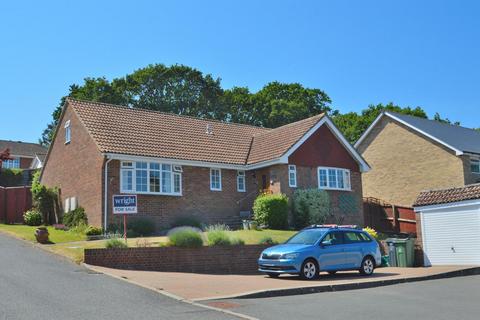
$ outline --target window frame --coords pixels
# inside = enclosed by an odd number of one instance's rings
[[[220,168],[210,168],[210,190],[213,191],[222,191],[222,173]],[[213,187],[212,182],[213,182],[212,177],[213,177],[212,173],[215,171],[218,171],[219,182],[219,186],[217,187]]]
[[[470,170],[472,174],[476,174],[480,175],[480,158],[470,158]],[[474,165],[478,166],[478,171],[474,171],[473,168]],[[476,164],[473,163],[475,162]]]
[[[290,165],[289,163],[288,168],[288,181],[289,187],[296,188],[297,186],[297,174],[296,165]],[[291,174],[293,174],[294,178],[294,183],[291,183]]]
[[[65,144],[69,144],[71,141],[71,121],[69,120],[67,120],[64,125],[65,133]]]
[[[20,169],[20,157],[11,157],[12,159],[5,160],[1,161],[2,163],[2,168],[7,169]]]
[[[120,161],[120,194],[137,194],[156,195],[179,196],[183,196],[182,187],[182,173],[172,169],[179,166],[173,164],[164,162],[148,161]],[[171,192],[162,192],[163,185],[162,178],[162,165],[170,165],[171,170],[169,171],[171,175],[170,180]],[[137,191],[136,174],[136,170],[145,170],[147,173],[147,191]],[[159,192],[151,191],[150,176],[150,171],[159,172]],[[132,189],[128,190],[124,189],[124,171],[130,171],[132,181],[131,185]],[[178,181],[179,183],[179,192],[175,192],[175,177],[177,174],[179,177]],[[147,165],[145,169],[141,168],[137,169],[136,162],[146,163]],[[159,169],[152,169],[150,164],[157,164],[159,167]]]
[[[237,170],[237,192],[246,192],[246,174],[245,170]],[[243,188],[244,189],[240,188],[240,180],[243,179]]]
[[[317,179],[318,188],[322,190],[329,190],[348,191],[352,191],[351,186],[351,173],[349,169],[332,167],[321,166],[317,168]],[[321,172],[322,170],[327,171],[325,176],[326,180],[326,186],[321,186]],[[343,187],[341,188],[339,187],[338,172],[342,172],[342,178]],[[335,172],[332,182],[331,179],[332,175],[330,173]],[[330,186],[334,184],[334,186]]]

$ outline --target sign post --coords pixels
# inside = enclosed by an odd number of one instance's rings
[[[124,227],[123,225],[124,232],[123,237],[127,243],[127,216],[131,214],[137,214],[137,195],[113,195],[113,214],[123,215],[123,221]]]

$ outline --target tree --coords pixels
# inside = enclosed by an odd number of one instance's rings
[[[274,128],[296,121],[322,113],[331,111],[330,105],[331,100],[327,94],[319,89],[312,89],[303,87],[300,83],[291,83],[291,84],[276,82],[269,83],[254,95],[253,124],[261,125],[265,127]]]
[[[405,114],[423,118],[427,118],[427,115],[423,109],[419,107],[414,108],[408,107],[401,107],[392,103],[388,103],[387,105],[380,104],[374,105],[369,105],[366,109],[362,110],[360,114],[353,112],[342,114],[337,111],[335,111],[332,115],[333,120],[336,125],[343,133],[350,143],[355,143],[370,125],[378,116],[382,111],[387,110],[403,114]]]
[[[456,125],[459,126],[460,124],[459,120],[452,123],[448,118],[442,118],[438,112],[436,112],[433,118],[435,120],[443,123]]]
[[[10,160],[14,159],[10,157],[10,150],[8,148],[0,152],[0,169],[2,169],[3,161]]]
[[[210,75],[204,75],[199,71],[191,67],[180,65],[175,65],[168,67],[162,64],[154,64],[138,70],[122,78],[113,79],[111,82],[104,78],[85,78],[83,85],[71,85],[67,96],[61,99],[60,103],[52,114],[53,120],[44,131],[40,140],[41,145],[48,145],[52,140],[66,97],[70,97],[78,99],[124,105],[136,108],[140,108],[213,119],[226,120],[227,114],[221,101],[223,91],[220,85],[220,79],[215,79]]]

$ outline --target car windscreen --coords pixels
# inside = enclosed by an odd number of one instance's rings
[[[326,231],[321,229],[308,229],[299,232],[288,240],[287,240],[286,244],[300,244],[313,245],[317,241],[324,235]]]

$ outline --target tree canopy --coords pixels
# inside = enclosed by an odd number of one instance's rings
[[[359,113],[351,112],[343,114],[331,107],[332,102],[329,96],[321,89],[305,87],[298,83],[283,83],[274,81],[267,84],[257,92],[252,92],[246,87],[234,87],[230,89],[222,89],[220,77],[215,79],[210,75],[193,68],[182,65],[167,66],[163,64],[152,64],[119,78],[110,81],[104,77],[94,78],[85,78],[82,85],[70,85],[68,95],[61,98],[52,115],[53,119],[41,135],[40,144],[49,145],[52,140],[66,97],[84,100],[124,105],[133,108],[141,108],[211,119],[274,128],[280,126],[325,112],[329,114],[335,123],[351,143],[355,142],[381,112],[385,110],[426,118],[428,114],[420,107],[401,107],[393,103],[370,105]],[[437,112],[432,119],[451,124],[449,118],[443,119]],[[458,121],[452,123],[459,125]]]

